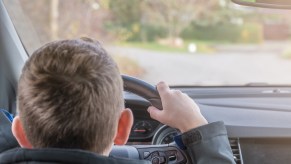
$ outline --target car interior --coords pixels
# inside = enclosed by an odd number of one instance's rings
[[[171,88],[180,90],[188,95],[198,103],[202,113],[208,122],[223,121],[226,126],[234,160],[239,164],[248,163],[253,164],[291,163],[291,157],[291,87],[290,83],[285,85],[276,85],[261,83],[251,83],[244,85],[216,85],[212,86],[202,85],[171,85]],[[124,88],[125,106],[133,111],[134,118],[134,122],[128,143],[124,146],[115,146],[111,154],[117,156],[134,159],[142,159],[152,161],[158,159],[160,163],[190,163],[189,158],[186,153],[177,147],[174,143],[174,138],[180,131],[162,124],[152,119],[148,113],[147,108],[152,105],[162,110],[160,98],[152,81],[139,77],[128,76],[123,74]],[[16,14],[15,12],[9,12],[9,3],[17,3],[17,1],[6,1],[0,0],[0,105],[0,109],[4,109],[15,115],[17,114],[17,105],[16,99],[17,83],[21,70],[31,51],[25,47],[24,41],[16,27],[16,23],[12,21]],[[265,8],[274,8],[267,11],[278,11],[291,9],[291,4],[287,1],[279,1],[275,0],[269,3],[267,1],[237,0],[233,0],[236,6],[245,5],[250,7],[244,7],[244,11],[250,8],[260,9]],[[189,76],[196,76],[189,70],[185,70]],[[239,76],[240,72],[236,72]]]

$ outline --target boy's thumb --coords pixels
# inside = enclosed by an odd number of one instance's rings
[[[156,120],[161,122],[162,116],[162,110],[160,110],[153,106],[150,106],[147,110],[149,113],[151,117],[152,118]]]

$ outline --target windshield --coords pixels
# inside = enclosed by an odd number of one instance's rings
[[[228,0],[173,0],[52,0],[3,0],[18,33],[25,47],[29,54],[45,43],[56,40],[62,39],[79,38],[84,36],[93,38],[101,42],[109,53],[117,63],[122,73],[137,77],[154,84],[160,81],[165,81],[172,85],[222,86],[254,84],[291,85],[291,72],[290,11],[273,10],[239,6],[232,3]]]

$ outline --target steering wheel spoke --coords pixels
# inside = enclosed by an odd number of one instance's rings
[[[187,163],[187,157],[185,153],[174,144],[170,145],[166,144],[168,145],[146,145],[148,146],[140,145],[133,146],[136,147],[140,155],[140,159],[143,160],[148,160],[152,162],[153,164],[168,163]]]
[[[114,146],[110,155],[118,157],[135,159],[146,160],[150,161],[154,164],[165,164],[170,163],[175,164],[173,163],[185,164],[189,162],[187,154],[182,150],[178,148],[176,144],[167,144],[163,145],[143,145],[123,146]]]

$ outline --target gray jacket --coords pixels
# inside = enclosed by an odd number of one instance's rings
[[[186,150],[190,156],[193,164],[233,164],[235,163],[230,145],[228,138],[226,129],[223,122],[215,122],[191,130],[187,132],[182,134],[182,139],[184,144],[187,148]]]
[[[106,157],[95,154],[90,152],[79,150],[50,149],[26,149],[20,148],[17,142],[13,136],[11,130],[11,125],[10,121],[6,118],[4,114],[0,112],[0,164],[8,164],[23,163],[30,164],[43,163],[50,164],[73,163],[83,163],[94,164],[98,163],[107,164],[132,164],[139,163],[143,164],[150,163],[149,161],[135,160],[123,159],[111,157]],[[204,126],[193,129],[181,135],[182,142],[186,146],[186,150],[191,158],[193,164],[231,164],[235,163],[234,161],[232,152],[229,144],[226,130],[223,122],[216,122]]]

